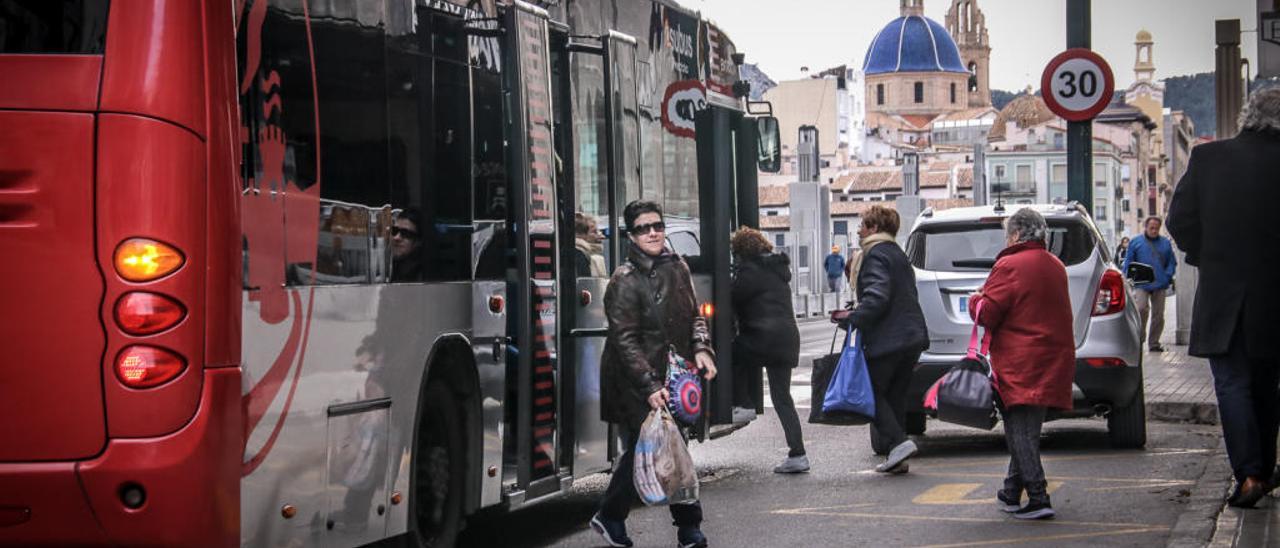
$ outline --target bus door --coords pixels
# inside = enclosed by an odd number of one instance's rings
[[[698,164],[700,228],[704,264],[731,265],[730,238],[737,226],[759,227],[757,171],[778,172],[778,147],[777,120],[771,116],[758,117],[709,101],[707,108],[698,112],[695,121]],[[732,343],[735,333],[731,289],[731,271],[727,268],[703,270],[695,279],[704,280],[697,289],[701,301],[714,303],[714,307],[703,306],[703,314],[708,317],[716,354],[718,375],[710,384],[706,401],[710,412],[703,415],[705,424],[700,433],[715,438],[735,430],[732,420],[734,374],[762,375],[762,367],[734,369],[735,359],[746,359],[732,353]],[[751,395],[758,414],[763,412],[763,389]],[[751,386],[762,387],[761,379],[757,378]]]
[[[612,272],[622,258],[622,242],[617,226],[628,191],[637,192],[640,184],[640,151],[636,64],[636,38],[612,30],[603,36],[577,36],[565,48],[574,57],[570,63],[575,101],[570,104],[582,111],[565,111],[574,141],[569,150],[580,151],[571,159],[574,167],[565,171],[573,175],[562,185],[564,201],[575,206],[573,213],[564,215],[573,233],[573,323],[569,335],[573,342],[574,398],[574,475],[579,476],[610,469],[610,460],[616,455],[609,424],[600,419],[600,367],[608,326],[603,299]],[[590,100],[602,96],[603,102]]]
[[[572,478],[560,465],[561,429],[564,418],[560,416],[560,353],[558,332],[560,319],[558,206],[555,189],[557,159],[554,152],[553,103],[549,57],[550,33],[548,14],[542,9],[516,0],[504,14],[508,58],[506,76],[511,108],[509,113],[511,200],[510,214],[517,273],[510,292],[513,297],[510,308],[514,350],[509,359],[516,360],[515,437],[516,485],[503,495],[514,505],[560,491]]]

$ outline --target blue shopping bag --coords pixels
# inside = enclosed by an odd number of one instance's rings
[[[823,414],[854,414],[869,423],[875,416],[875,399],[863,349],[860,343],[860,333],[855,330],[846,335],[845,343],[834,374],[827,389],[822,405]]]

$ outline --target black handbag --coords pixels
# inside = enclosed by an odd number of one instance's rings
[[[986,357],[989,343],[989,334],[984,334],[980,349],[978,341],[978,326],[976,321],[971,335],[968,353],[962,361],[953,367],[940,379],[936,394],[937,418],[945,422],[989,430],[993,429],[997,421],[997,410],[998,404],[991,367]]]

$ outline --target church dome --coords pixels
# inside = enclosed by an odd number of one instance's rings
[[[1150,32],[1142,28],[1136,35],[1135,42],[1141,44],[1149,43],[1153,43],[1153,38]]]
[[[868,48],[863,67],[865,74],[870,75],[900,72],[968,72],[962,62],[955,42],[943,26],[929,18],[917,15],[910,15],[897,18],[887,24],[876,36]]]

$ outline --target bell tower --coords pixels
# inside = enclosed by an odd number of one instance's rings
[[[971,108],[992,106],[989,80],[990,72],[990,45],[984,15],[977,4],[977,0],[953,0],[945,16],[945,26],[957,45],[963,65],[970,71],[968,90],[968,104]]]
[[[901,16],[905,17],[910,16],[923,16],[923,0],[900,0],[901,12]]]
[[[1151,34],[1144,29],[1139,31],[1135,38],[1135,42],[1136,56],[1134,69],[1135,73],[1135,80],[1140,81],[1150,81],[1154,78],[1155,67],[1153,61],[1153,39]]]

